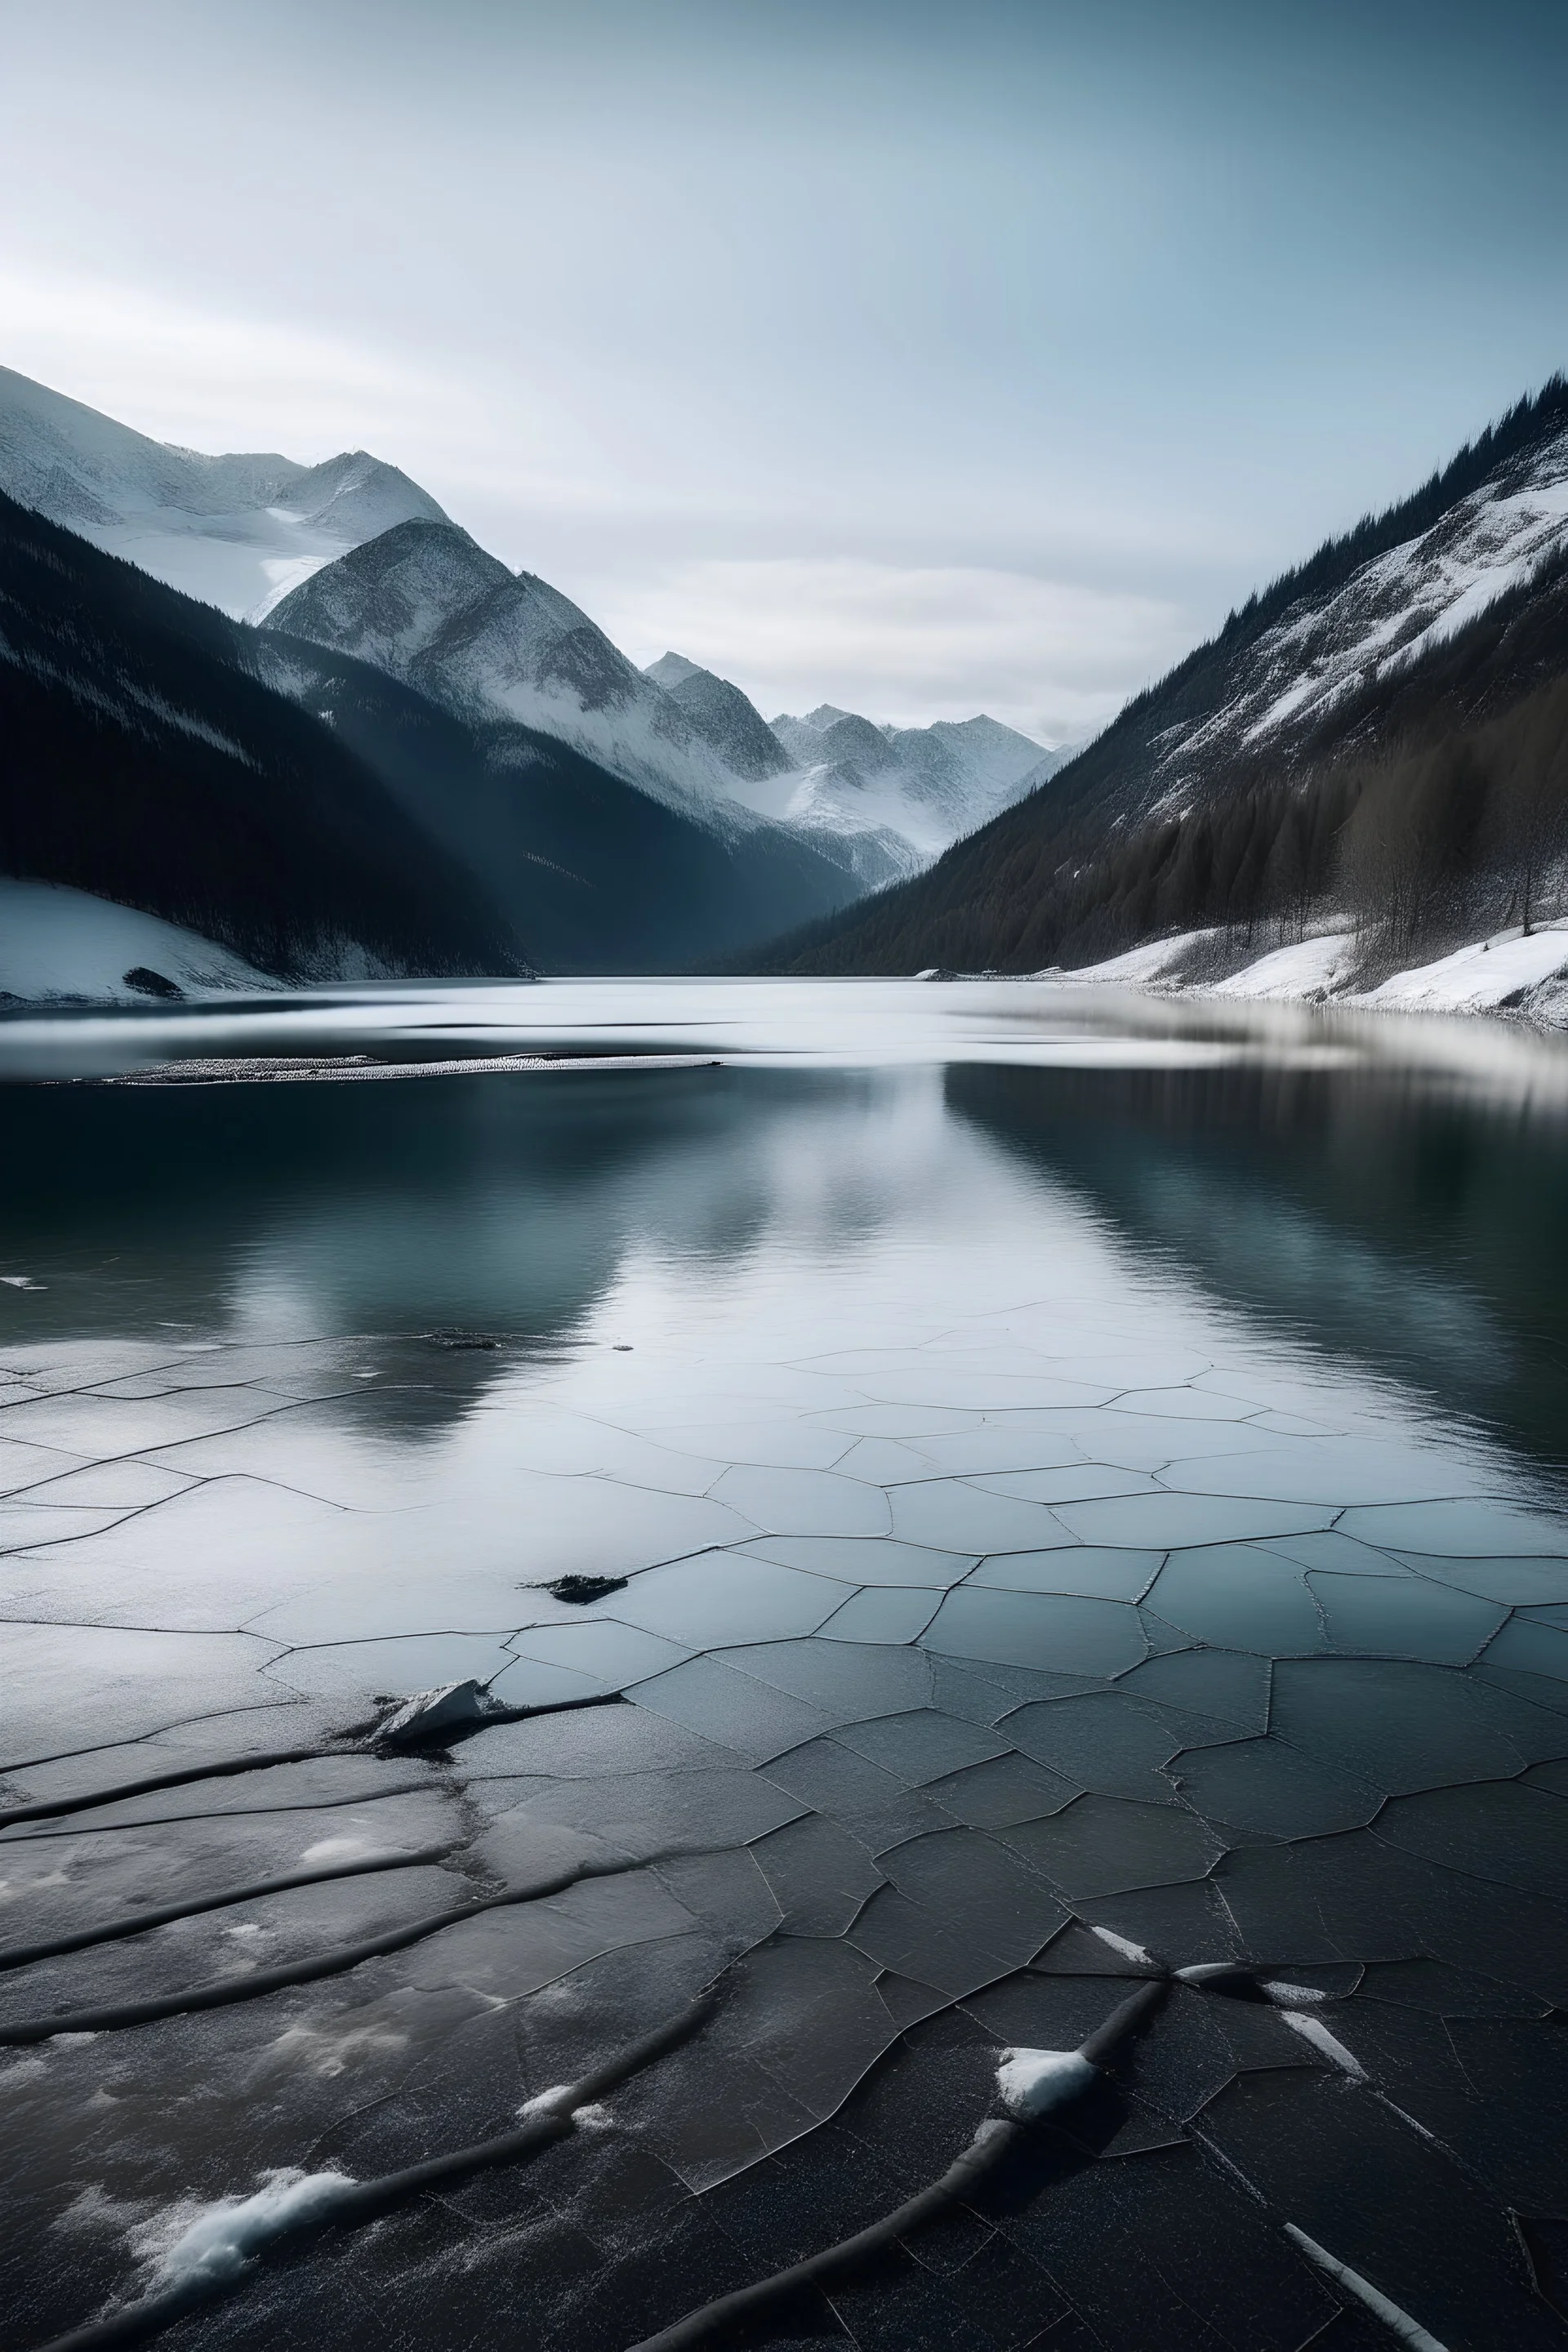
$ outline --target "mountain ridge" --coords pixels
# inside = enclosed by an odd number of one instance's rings
[[[310,466],[272,452],[211,455],[161,442],[10,370],[0,368],[0,490],[202,601],[214,603],[235,618],[256,618],[308,572],[403,519],[446,519],[437,501],[397,468],[364,451],[351,451]]]
[[[274,975],[316,977],[395,972],[527,972],[527,958],[477,877],[456,864],[319,717],[272,689],[250,665],[255,633],[0,493],[0,719],[7,753],[0,768],[0,874],[82,890],[195,931]]]
[[[863,746],[860,762],[826,758],[809,730],[798,761],[737,686],[677,656],[678,676],[638,670],[588,615],[548,583],[489,557],[416,482],[362,449],[308,466],[272,451],[211,456],[157,441],[12,372],[0,371],[0,488],[237,619],[268,622],[374,662],[479,725],[504,717],[544,732],[730,841],[766,824],[841,869],[859,893],[914,870],[1012,794],[1018,778],[1047,754],[1027,745],[1005,781],[971,759],[956,734],[952,765],[934,756],[943,730],[905,730],[902,769]],[[464,548],[472,576],[463,595],[449,563],[445,583],[426,583],[431,641],[417,646],[342,610],[366,583],[365,548],[412,523]],[[334,589],[321,575],[347,564]],[[871,759],[881,782],[867,790]],[[787,793],[770,787],[795,772]]]

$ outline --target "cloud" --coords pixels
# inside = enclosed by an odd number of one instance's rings
[[[429,444],[437,419],[442,439],[455,441],[482,418],[479,404],[458,383],[397,352],[344,335],[183,301],[140,285],[14,263],[0,266],[0,319],[6,364],[160,439],[208,449],[277,448],[310,461],[363,445],[395,459],[410,445]]]
[[[203,448],[272,448],[309,461],[362,446],[403,467],[502,553],[517,540],[641,662],[672,646],[734,678],[768,711],[832,701],[915,724],[985,709],[1049,743],[1082,740],[1190,644],[1195,626],[1176,604],[1104,583],[1082,584],[984,562],[928,563],[805,554],[764,558],[679,552],[668,545],[693,527],[667,516],[658,485],[613,481],[588,437],[519,391],[353,334],[203,306],[142,285],[14,261],[0,266],[0,318],[6,362],[158,438]]]
[[[836,700],[899,724],[965,717],[982,709],[1051,743],[1080,740],[1111,717],[1128,695],[1164,670],[1192,643],[1193,623],[1175,604],[1148,596],[985,567],[902,566],[852,558],[698,561],[601,588],[595,615],[639,663],[673,648],[735,680],[767,713]]]

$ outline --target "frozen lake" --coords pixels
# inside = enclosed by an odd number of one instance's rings
[[[938,2178],[994,2107],[1005,2049],[1073,2049],[1158,1966],[1247,1963],[1229,1986],[1176,1985],[1094,2082],[943,2217],[711,2341],[994,2352],[1291,2352],[1397,2340],[1326,2254],[1450,2351],[1568,2342],[1568,1048],[1520,1029],[1184,1003],[1047,985],[626,982],[327,992],[238,1006],[0,1020],[0,1523],[4,1529],[0,2053],[6,2341],[31,2347],[149,2295],[192,2347],[468,2347],[497,2338],[623,2352],[693,2310],[858,2231]],[[517,2129],[521,2109],[674,2018],[710,1985],[715,2003],[549,2142],[310,2233],[268,2237],[305,2174],[367,2182]],[[472,1677],[508,1715],[446,1745],[378,1746],[372,1728],[396,1699]]]

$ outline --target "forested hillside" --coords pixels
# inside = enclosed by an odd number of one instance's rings
[[[1364,521],[1257,596],[1041,789],[950,851],[929,873],[776,947],[766,968],[816,971],[1032,970],[1089,963],[1163,931],[1215,925],[1289,937],[1331,900],[1352,912],[1385,956],[1484,920],[1521,920],[1535,911],[1568,843],[1568,382],[1556,377],[1399,506]]]
[[[311,975],[372,966],[418,972],[509,972],[525,969],[522,948],[484,892],[393,799],[374,774],[319,719],[270,689],[248,667],[252,633],[35,513],[0,496],[0,874],[70,885],[193,928],[273,973]]]

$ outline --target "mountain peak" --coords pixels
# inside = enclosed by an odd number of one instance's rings
[[[317,567],[409,518],[447,522],[437,503],[397,468],[359,448],[310,467],[273,452],[208,454],[159,442],[13,371],[0,369],[0,490],[184,592],[239,617],[258,616]]]
[[[645,667],[644,675],[655,683],[668,691],[696,677],[711,675],[686,657],[673,651],[667,651],[659,659]]]

